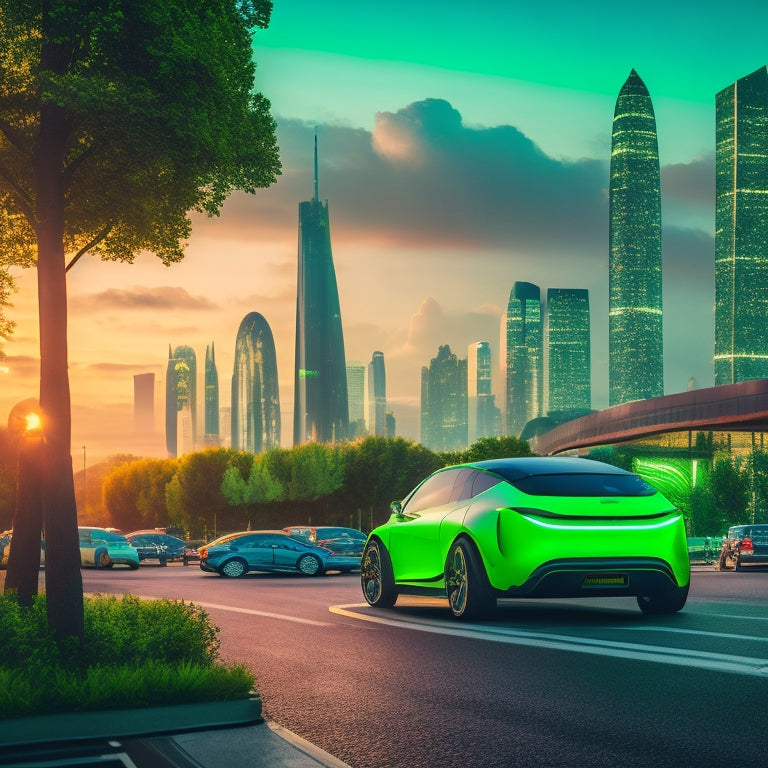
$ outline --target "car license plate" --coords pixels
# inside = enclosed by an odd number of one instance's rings
[[[585,588],[614,587],[625,587],[628,583],[628,578],[626,574],[615,574],[605,573],[603,574],[590,574],[585,577],[581,587]]]

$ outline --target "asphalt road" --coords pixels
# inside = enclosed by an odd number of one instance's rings
[[[669,617],[643,617],[633,599],[501,601],[494,622],[458,623],[449,617],[443,601],[402,597],[393,611],[377,611],[363,604],[358,574],[333,574],[321,577],[252,574],[234,581],[202,573],[196,566],[142,567],[138,570],[84,571],[85,590],[181,598],[202,603],[220,629],[222,658],[245,663],[256,676],[266,716],[356,768],[504,768],[543,766],[547,768],[688,768],[733,763],[746,768],[768,767],[768,570],[740,573],[695,569],[689,601],[682,613]]]

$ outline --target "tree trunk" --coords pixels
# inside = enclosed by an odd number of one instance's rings
[[[42,445],[40,439],[22,435],[18,458],[16,482],[16,499],[13,523],[13,534],[7,567],[4,593],[17,593],[20,605],[31,605],[32,597],[38,593],[38,583],[40,564],[40,546],[43,518],[40,478],[41,454]]]
[[[63,172],[69,127],[64,111],[53,102],[44,102],[41,110],[40,129],[34,155],[35,193],[38,220],[36,226],[38,253],[37,259],[41,363],[39,400],[43,426],[42,467],[43,521],[46,545],[46,585],[48,620],[58,639],[83,636],[83,594],[71,451],[71,410],[67,355],[67,303],[64,240],[65,194]],[[60,51],[52,51],[43,46],[42,68],[59,69],[55,60]]]

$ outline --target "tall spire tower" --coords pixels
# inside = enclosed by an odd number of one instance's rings
[[[616,104],[613,123],[609,198],[610,214],[609,293],[609,406],[663,395],[662,267],[660,171],[655,116],[648,90],[634,68],[620,91]]]
[[[310,442],[332,443],[346,440],[349,435],[349,419],[345,353],[338,292],[331,248],[328,208],[328,202],[319,200],[317,133],[315,129],[314,160],[314,196],[312,200],[299,203],[299,223],[294,408],[294,445]]]

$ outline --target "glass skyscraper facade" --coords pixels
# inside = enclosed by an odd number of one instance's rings
[[[366,417],[366,408],[367,396],[366,392],[367,382],[367,366],[359,361],[347,361],[346,366],[350,435],[351,439],[367,434]]]
[[[272,332],[266,320],[260,313],[250,312],[241,322],[236,338],[231,403],[231,447],[256,454],[280,446],[281,426],[277,363],[275,348]]]
[[[467,428],[467,359],[458,359],[447,344],[439,347],[438,355],[431,360],[429,367],[422,367],[421,401],[421,433],[420,440],[422,444],[438,452],[461,450],[467,446],[468,435]]]
[[[502,344],[506,357],[505,434],[519,436],[528,421],[542,415],[543,403],[543,344],[541,299],[539,286],[526,282],[515,282],[511,291],[504,322]]]
[[[176,457],[181,452],[193,450],[196,443],[196,354],[190,346],[179,346],[173,351],[169,345],[169,356],[166,372],[166,448],[169,457]]]
[[[589,297],[587,289],[557,289],[551,288],[547,290],[546,315],[548,362],[548,412],[565,412],[591,409],[591,357]]]
[[[387,412],[386,389],[386,373],[384,356],[381,351],[375,351],[368,366],[368,429],[371,435],[386,436],[387,432],[386,416]]]
[[[494,436],[499,436],[501,431],[501,414],[495,403],[495,397],[492,393],[492,383],[493,373],[491,348],[489,342],[473,342],[468,346],[467,369],[468,445],[474,444],[479,437]]]
[[[715,347],[714,362],[715,384],[720,385],[768,377],[768,70],[765,66],[716,94],[716,195],[715,274]]]
[[[655,114],[647,88],[634,68],[620,91],[616,104],[613,122],[609,195],[609,405],[663,395],[662,263],[661,240],[661,187]]]
[[[345,353],[338,291],[332,255],[327,201],[320,201],[318,195],[317,162],[317,138],[315,135],[315,179],[313,200],[299,203],[299,234],[294,395],[294,445],[310,442],[332,443],[346,440],[349,435],[349,419]]]
[[[219,407],[219,388],[218,375],[215,360],[215,352],[213,342],[206,347],[204,390],[204,445],[209,446],[220,446]]]

